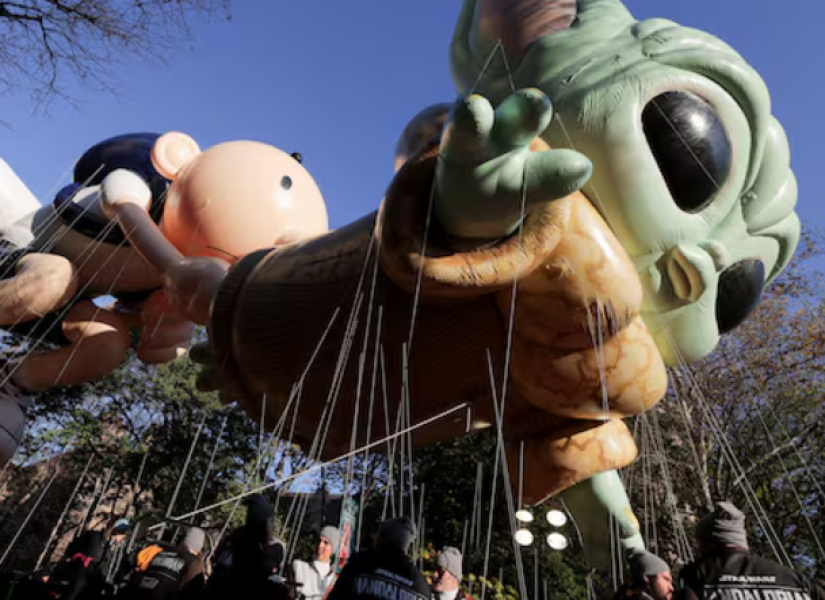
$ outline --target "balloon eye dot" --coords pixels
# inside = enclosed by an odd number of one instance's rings
[[[283,176],[280,183],[281,187],[285,190],[290,190],[293,184],[293,183],[292,179],[288,176]]]

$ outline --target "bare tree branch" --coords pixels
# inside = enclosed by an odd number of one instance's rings
[[[55,98],[71,103],[70,85],[73,81],[111,91],[115,90],[119,72],[132,57],[162,63],[171,52],[186,48],[191,38],[190,19],[197,17],[211,18],[219,16],[229,19],[229,0],[22,0],[12,1],[0,0],[0,79],[0,93],[8,95],[20,91],[30,93],[38,108],[45,109]]]

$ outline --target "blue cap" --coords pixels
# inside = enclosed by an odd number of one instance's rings
[[[114,527],[113,525],[113,530],[117,531],[118,530],[126,530],[130,529],[130,524],[129,520],[125,518],[121,518],[115,522]]]

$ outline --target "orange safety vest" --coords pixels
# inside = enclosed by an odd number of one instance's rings
[[[136,570],[140,572],[144,571],[147,569],[154,557],[162,551],[161,547],[157,545],[149,545],[138,553],[136,560],[137,565]]]

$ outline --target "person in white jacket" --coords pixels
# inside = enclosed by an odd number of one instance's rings
[[[321,530],[314,559],[310,562],[298,560],[293,561],[292,565],[294,581],[299,586],[297,589],[298,597],[310,600],[321,600],[335,581],[335,569],[332,561],[339,549],[340,541],[340,534],[337,528],[328,525]]]

